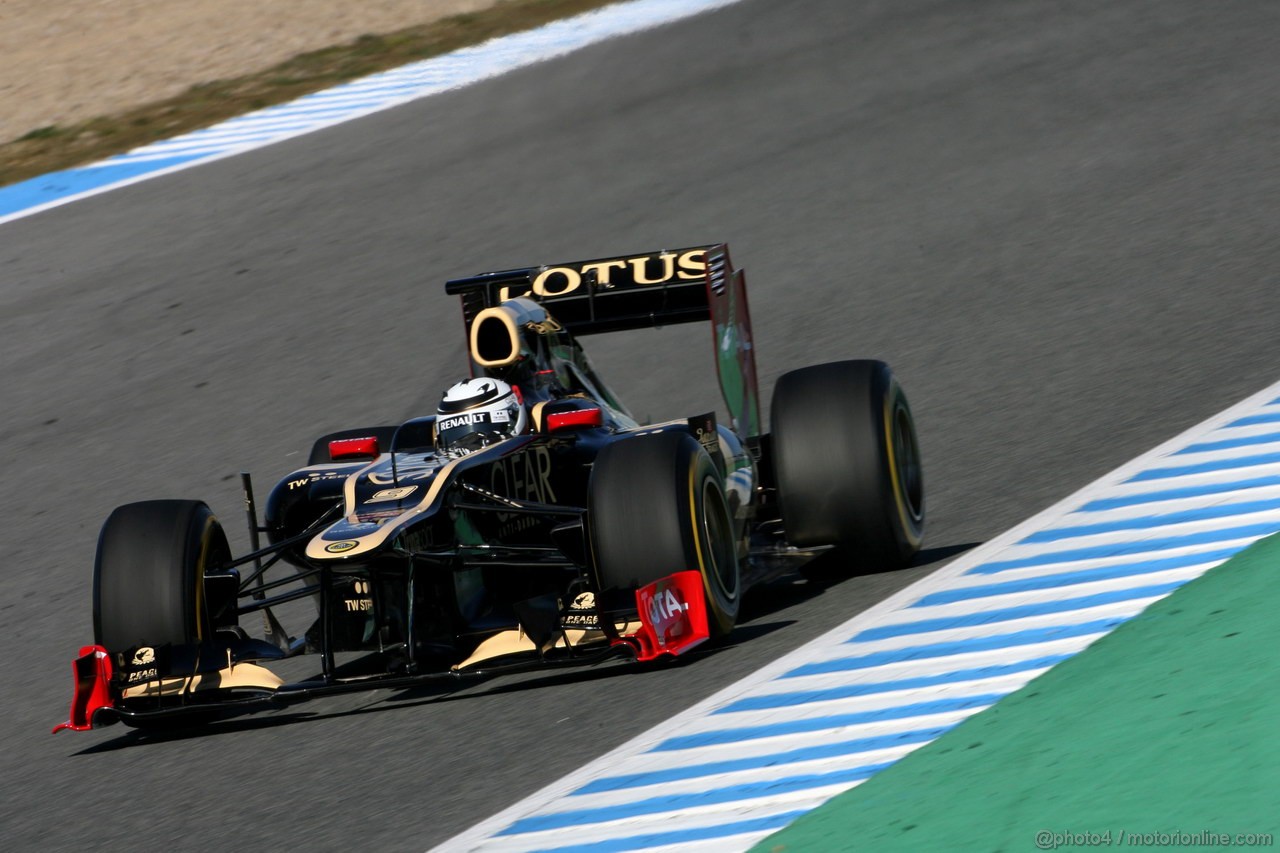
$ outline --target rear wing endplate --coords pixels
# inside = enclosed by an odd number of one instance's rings
[[[751,330],[743,273],[732,268],[726,243],[488,273],[447,281],[446,293],[461,296],[467,331],[478,313],[515,297],[528,297],[540,303],[573,336],[711,320],[719,381],[735,430],[744,437],[760,435],[758,391]]]

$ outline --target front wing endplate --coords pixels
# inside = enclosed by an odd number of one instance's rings
[[[82,646],[79,657],[72,663],[75,682],[69,720],[55,727],[53,733],[66,729],[81,731],[89,730],[92,726],[94,715],[101,708],[111,708],[113,704],[110,693],[110,682],[112,674],[111,656],[103,646]]]
[[[638,589],[635,594],[641,626],[634,634],[624,636],[617,641],[631,643],[636,649],[638,661],[650,661],[665,655],[679,656],[710,638],[702,576],[699,571],[680,571]]]

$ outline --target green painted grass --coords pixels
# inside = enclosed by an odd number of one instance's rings
[[[795,853],[799,851],[1026,851],[1040,849],[1224,849],[1203,833],[1272,833],[1272,843],[1253,849],[1270,849],[1280,843],[1280,536],[1257,544],[1170,595],[1085,650],[922,749],[755,846],[752,853]]]

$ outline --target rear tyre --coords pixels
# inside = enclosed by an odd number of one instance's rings
[[[680,570],[698,570],[702,575],[710,631],[714,637],[730,632],[737,618],[741,595],[741,580],[732,523],[719,472],[709,455],[693,437],[683,432],[664,432],[627,438],[604,448],[594,463],[589,490],[588,515],[593,559],[601,591],[630,594],[636,589]]]
[[[771,408],[774,467],[787,542],[798,547],[834,545],[853,558],[858,569],[891,569],[906,566],[921,546],[925,514],[922,468],[913,419],[905,396],[885,362],[869,360],[854,360],[810,366],[782,375],[775,387]]]
[[[114,653],[140,646],[189,645],[212,637],[204,586],[204,573],[230,562],[230,550],[222,527],[204,502],[185,500],[161,500],[128,504],[115,509],[105,522],[99,538],[94,575],[93,601],[95,642]]]

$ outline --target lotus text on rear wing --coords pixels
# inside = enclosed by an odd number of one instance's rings
[[[704,278],[707,272],[706,252],[703,248],[682,253],[666,252],[659,254],[581,264],[575,267],[559,266],[545,268],[532,280],[531,291],[514,294],[508,286],[500,289],[500,299],[504,301],[519,296],[556,297],[567,295],[575,291],[582,285],[584,277],[589,280],[593,277],[598,287],[612,287],[611,270],[629,270],[631,282],[636,285],[657,285],[675,280],[696,281]]]

